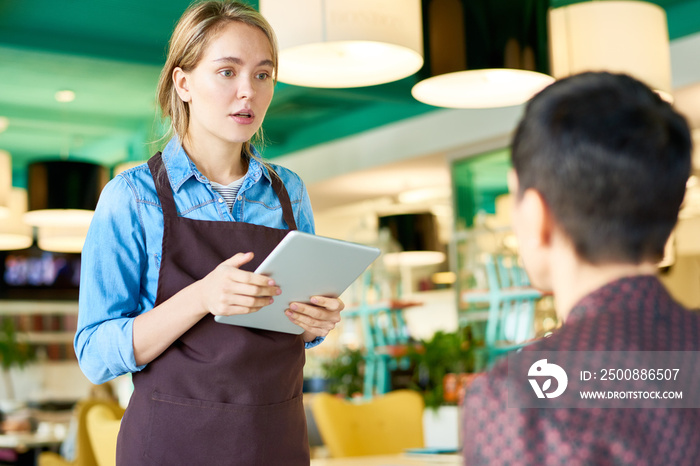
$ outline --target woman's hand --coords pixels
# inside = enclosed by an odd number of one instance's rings
[[[240,267],[253,259],[253,252],[237,254],[217,266],[213,271],[200,281],[200,291],[205,311],[215,315],[227,315],[252,313],[273,302],[273,296],[279,295],[281,291],[269,277],[240,269]]]
[[[134,319],[133,330],[134,357],[137,365],[147,364],[159,356],[178,338],[209,313],[223,315],[251,313],[272,302],[272,297],[282,293],[273,280],[266,276],[241,270],[240,267],[253,259],[253,253],[239,253],[218,265],[215,269],[202,279],[182,289],[172,297],[149,311],[141,314]]]
[[[340,313],[345,307],[344,303],[338,298],[332,298],[320,296],[313,296],[310,300],[311,304],[301,303],[297,302],[291,303],[289,308],[285,312],[288,317],[291,321],[305,330],[303,337],[306,342],[312,341],[317,337],[325,337],[337,324],[341,320]]]

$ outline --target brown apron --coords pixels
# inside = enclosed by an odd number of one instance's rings
[[[303,365],[305,360],[304,343],[301,336],[216,323],[210,313],[177,340],[162,354],[141,371],[133,374],[134,391],[121,424],[117,450],[117,464],[124,466],[149,465],[185,466],[244,465],[308,465],[310,461],[306,424],[302,400]],[[165,301],[185,287],[205,276],[223,261],[240,252],[254,251],[254,260],[241,268],[253,271],[288,232],[297,228],[288,194],[281,180],[273,174],[272,185],[281,203],[283,216],[290,231],[240,222],[194,220],[178,216],[172,192],[159,152],[147,162],[154,178],[164,217],[164,229],[156,305]]]

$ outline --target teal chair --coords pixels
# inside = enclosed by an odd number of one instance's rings
[[[368,304],[366,296],[371,283],[371,272],[365,272],[363,279],[363,290],[361,304],[356,308],[343,311],[343,318],[355,318],[359,320],[364,340],[365,351],[364,356],[365,364],[363,394],[365,398],[370,398],[376,394],[384,394],[391,390],[390,372],[398,367],[407,368],[409,363],[408,359],[402,356],[410,340],[408,329],[403,313],[404,309],[416,304],[397,301],[383,301],[376,304]]]
[[[488,286],[488,290],[469,290],[462,294],[462,301],[472,306],[487,305],[488,313],[484,334],[484,346],[483,350],[486,363],[489,367],[497,360],[508,352],[521,347],[531,342],[534,335],[534,318],[536,302],[542,297],[542,293],[531,286],[527,274],[515,255],[499,255],[485,254],[483,265],[485,269]]]

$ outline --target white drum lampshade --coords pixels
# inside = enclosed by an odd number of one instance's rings
[[[285,83],[302,86],[325,88],[345,88],[375,85],[394,81],[410,76],[423,66],[423,47],[421,0],[260,0],[260,11],[271,24],[276,33],[280,49],[278,80]]]
[[[384,254],[383,259],[386,265],[390,267],[416,267],[443,263],[446,257],[439,244],[437,229],[437,221],[431,212],[420,213],[398,214],[380,217],[378,221],[380,229],[387,228],[392,237],[401,246],[402,252]]]
[[[128,162],[123,162],[116,165],[113,169],[113,177],[115,177],[119,174],[125,171],[140,165],[144,163],[144,161],[126,161]]]
[[[552,9],[549,14],[551,69],[553,76],[558,79],[585,71],[605,71],[628,74],[643,82],[656,91],[666,99],[671,101],[671,73],[669,39],[665,10],[657,5],[642,1],[589,1]]]
[[[555,80],[548,73],[547,32],[546,27],[548,0],[537,0],[530,2],[511,2],[506,9],[501,2],[490,0],[427,0],[424,22],[428,28],[426,36],[426,65],[423,72],[424,78],[413,87],[412,94],[415,99],[430,105],[452,108],[480,108],[503,107],[521,104]]]
[[[435,106],[451,108],[485,108],[506,107],[522,104],[555,80],[551,76],[532,71],[500,68],[489,69],[469,70],[431,77],[418,83],[412,90],[412,95],[419,101]]]
[[[31,246],[33,241],[32,230],[30,226],[23,222],[23,215],[26,211],[27,207],[27,194],[26,190],[19,188],[12,188],[9,193],[8,200],[8,215],[0,221],[0,250],[18,250],[27,248]]]
[[[695,170],[700,171],[700,129],[696,129],[692,131],[693,142],[692,165]]]
[[[9,198],[12,186],[12,167],[10,154],[6,151],[0,149],[0,219],[7,218],[10,214]]]
[[[28,184],[29,210],[24,216],[24,222],[37,227],[89,226],[102,189],[108,180],[107,170],[103,167],[92,163],[72,161],[48,161],[44,162],[34,162],[28,165]]]
[[[37,244],[40,249],[45,251],[65,253],[80,253],[84,244],[87,233],[88,226],[66,226],[58,227],[54,226],[52,227],[39,227],[37,233]]]

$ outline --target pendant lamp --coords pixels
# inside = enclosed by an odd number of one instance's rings
[[[114,166],[112,172],[114,177],[123,172],[130,169],[143,164],[146,161],[130,161],[124,162],[118,164]]]
[[[387,266],[413,267],[440,264],[445,261],[446,256],[441,250],[438,239],[437,226],[434,214],[429,213],[413,213],[384,216],[379,218],[379,229],[387,228],[393,238],[401,247],[403,251],[396,253],[390,253],[384,254],[384,261]]]
[[[700,172],[700,129],[694,129],[692,132],[693,143],[692,164],[694,170]]]
[[[28,248],[33,244],[32,227],[23,222],[23,216],[27,208],[27,195],[26,190],[19,188],[13,188],[9,191],[8,200],[8,215],[0,221],[0,250],[18,250]]]
[[[6,151],[0,149],[0,219],[4,219],[10,215],[9,199],[12,186],[12,168],[10,154]]]
[[[101,191],[108,179],[107,169],[92,163],[69,161],[46,161],[30,163],[28,167],[28,204],[29,211],[23,216],[26,223],[37,227],[88,226],[90,222]]]
[[[421,0],[260,0],[260,10],[276,32],[280,49],[278,80],[285,83],[302,86],[325,88],[344,88],[376,85],[401,79],[416,73],[423,65],[421,14]]]
[[[666,15],[664,9],[652,3],[643,1],[589,1],[552,9],[549,16],[552,75],[557,79],[585,71],[606,71],[629,74],[643,82],[656,91],[666,99],[671,100],[671,78],[670,51]]]
[[[87,233],[88,226],[73,226],[68,225],[64,226],[46,226],[37,228],[37,244],[39,248],[44,251],[66,253],[80,253],[84,244]]]
[[[696,217],[700,219],[700,176],[696,175],[691,175],[687,181],[685,194],[679,213],[679,219]],[[700,147],[693,150],[696,153],[700,152]],[[698,139],[698,143],[700,143],[700,139]]]
[[[423,8],[426,53],[426,63],[422,73],[423,79],[413,87],[412,94],[417,100],[434,106],[456,108],[482,108],[511,106],[522,104],[554,80],[549,74],[546,24],[548,0],[515,1],[511,0],[426,0]]]

